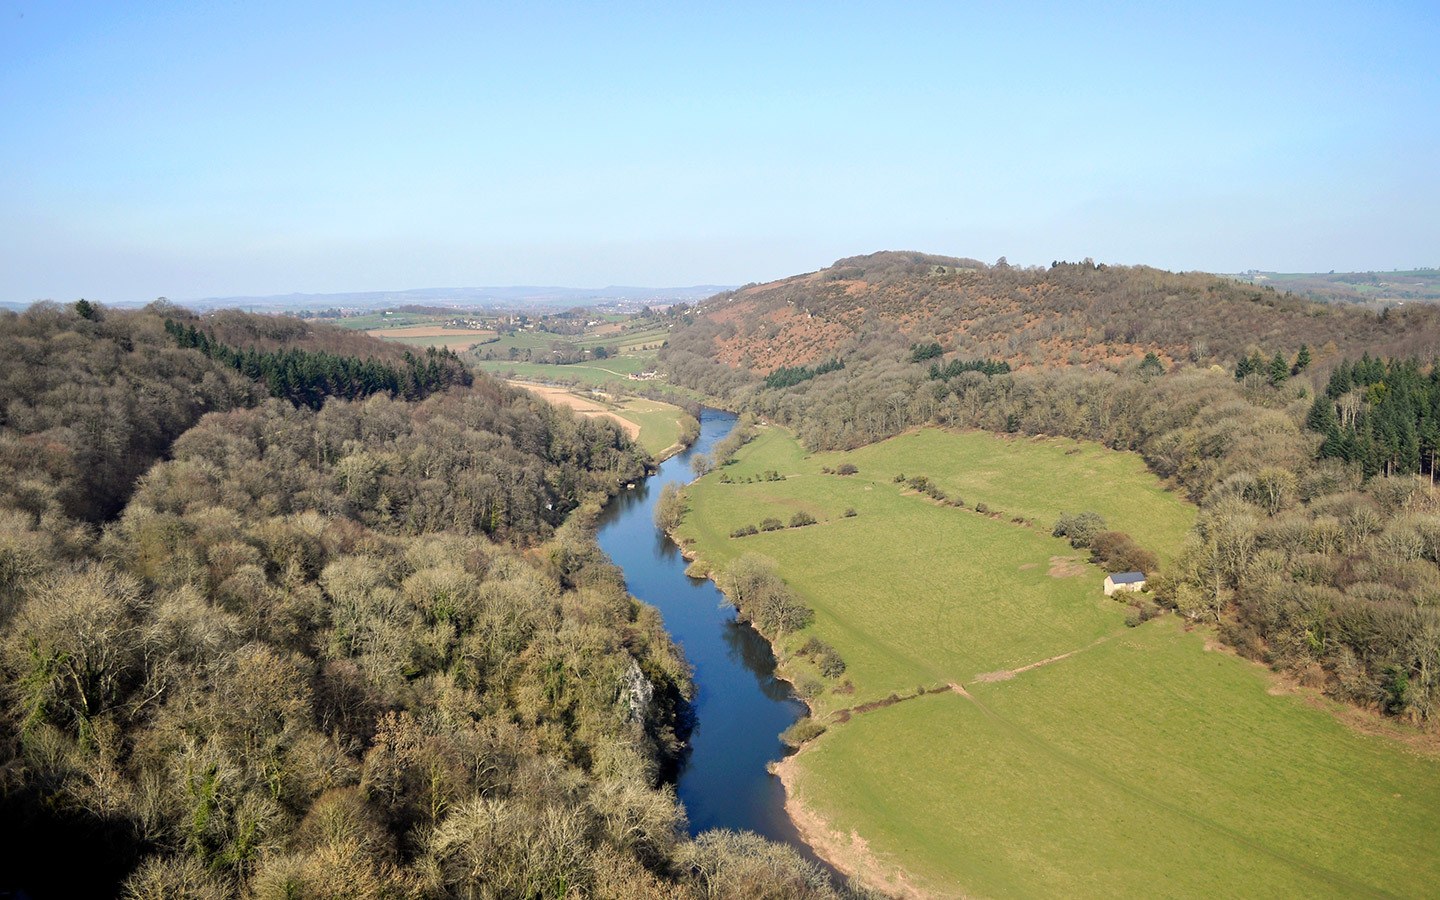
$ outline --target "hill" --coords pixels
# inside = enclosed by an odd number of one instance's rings
[[[1116,366],[1155,352],[1163,362],[1230,365],[1254,349],[1292,354],[1303,342],[1326,358],[1340,354],[1359,355],[1361,349],[1395,355],[1432,355],[1440,345],[1440,311],[1425,307],[1380,311],[1324,304],[1272,288],[1205,273],[1175,273],[1148,267],[1056,262],[1047,268],[1024,268],[921,253],[888,251],[840,260],[819,271],[720,294],[700,305],[690,328],[671,337],[671,367],[693,365],[696,356],[759,375],[840,355],[878,356],[918,342],[937,341],[945,353],[997,359],[1013,366]]]
[[[598,552],[590,525],[603,499],[643,474],[646,456],[611,422],[585,419],[483,375],[470,377],[450,354],[413,352],[354,332],[236,314],[199,318],[164,304],[126,312],[82,303],[0,315],[0,716],[0,893],[37,897],[654,897],[769,896],[834,898],[842,894],[791,849],[730,832],[686,838],[685,813],[664,781],[682,752],[691,676],[656,612],[629,597],[621,573]],[[53,846],[85,846],[85,865],[53,866]]]

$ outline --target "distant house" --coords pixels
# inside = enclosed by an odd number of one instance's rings
[[[1146,576],[1143,572],[1134,571],[1130,572],[1108,574],[1105,580],[1103,588],[1105,596],[1111,596],[1117,592],[1132,591],[1141,591],[1146,585]]]

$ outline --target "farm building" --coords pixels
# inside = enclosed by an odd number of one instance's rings
[[[1109,597],[1118,592],[1129,591],[1140,591],[1146,586],[1146,577],[1144,572],[1133,572],[1115,573],[1107,575],[1103,586],[1104,594]]]

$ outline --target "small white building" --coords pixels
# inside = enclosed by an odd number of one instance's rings
[[[1105,596],[1111,596],[1118,592],[1133,591],[1141,591],[1146,585],[1146,576],[1144,572],[1133,571],[1129,572],[1108,574],[1105,580],[1103,588]]]

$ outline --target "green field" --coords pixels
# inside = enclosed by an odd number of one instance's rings
[[[650,454],[657,457],[674,446],[679,441],[682,420],[689,416],[682,409],[673,405],[643,398],[629,398],[620,402],[614,410],[616,414],[640,427],[639,443]]]
[[[1072,560],[1078,553],[1048,533],[1057,513],[1092,508],[1163,555],[1172,555],[1194,515],[1193,508],[1159,486],[1135,456],[1069,442],[923,430],[850,453],[806,455],[789,433],[769,427],[727,466],[692,486],[682,535],[708,564],[720,565],[748,550],[773,558],[787,581],[816,612],[815,625],[780,646],[783,670],[798,681],[818,677],[793,651],[811,633],[832,644],[846,661],[853,694],[825,690],[810,702],[829,730],[792,761],[797,797],[839,834],[860,836],[882,868],[901,868],[920,886],[942,895],[1059,896],[1424,894],[1440,872],[1440,765],[1385,738],[1361,737],[1297,696],[1271,696],[1265,670],[1221,652],[1206,652],[1201,633],[1184,633],[1172,616],[1127,629],[1122,604],[1101,595],[1102,571]],[[803,508],[821,524],[733,539],[730,530],[769,515],[785,520]],[[971,508],[945,507],[892,481],[895,473],[928,475]],[[930,694],[836,720],[836,710],[949,682],[969,692]],[[768,470],[787,479],[723,485],[720,473],[742,482]],[[860,468],[853,477],[820,474],[844,460]],[[1064,657],[997,681],[994,674]],[[1001,517],[978,514],[977,502],[1005,512]]]
[[[978,431],[956,433],[926,429],[845,454],[816,454],[815,464],[834,466],[848,460],[866,475],[922,474],[939,483],[946,492],[971,502],[982,501],[1009,516],[1020,515],[1048,530],[1061,514],[1091,510],[1102,514],[1110,528],[1125,531],[1165,558],[1178,548],[1195,521],[1194,506],[1176,502],[1148,472],[1140,456],[1114,452],[1097,444],[1063,438],[998,436]]]
[[[938,893],[963,892],[988,896],[1432,896],[1440,869],[1440,775],[1435,761],[1404,753],[1389,739],[1359,735],[1293,697],[1270,697],[1264,670],[1224,653],[1204,651],[1199,635],[1182,633],[1175,619],[1158,619],[1085,652],[1003,682],[968,686],[973,700],[951,693],[920,698],[857,716],[821,737],[798,758],[798,794],[840,833],[860,833],[877,857],[905,869]]]
[[[524,363],[496,360],[481,360],[471,364],[478,369],[498,376],[547,381],[567,382],[571,381],[598,386],[614,381],[626,381],[629,374],[642,372],[654,361],[632,357],[620,357],[600,361],[563,365]]]
[[[431,314],[394,311],[387,312],[383,311],[362,315],[323,320],[342,328],[353,330],[368,330],[393,327],[397,328],[421,325],[442,325],[452,317]]]

